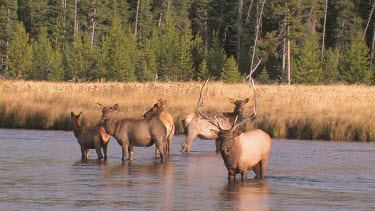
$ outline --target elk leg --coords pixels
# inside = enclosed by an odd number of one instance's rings
[[[100,161],[103,157],[101,150],[101,147],[100,146],[96,146],[96,148],[95,149],[99,160],[100,158]]]
[[[216,139],[215,140],[216,153],[219,153],[220,151],[220,143],[218,138]]]
[[[86,160],[89,156],[89,149],[86,149],[85,154]]]
[[[262,159],[260,168],[261,170],[261,178],[259,179],[264,179],[264,175],[266,171],[268,163],[268,155],[266,156]]]
[[[190,152],[192,142],[196,135],[193,136],[189,135],[188,135],[185,140],[181,145],[182,145],[182,149],[181,152]]]
[[[128,148],[129,156],[129,160],[133,160],[134,159],[134,155],[133,146],[131,145],[130,144]]]
[[[86,159],[86,151],[82,146],[81,148],[81,157],[82,159]]]
[[[168,155],[171,156],[172,141],[175,131],[175,127],[173,124],[171,131],[171,132],[168,137],[167,141],[168,143],[168,148],[167,146],[168,151]]]
[[[103,147],[104,159],[107,159],[107,144],[103,145]]]
[[[124,163],[128,155],[128,144],[122,144],[122,160]]]
[[[231,181],[235,181],[235,173],[231,171],[228,171],[228,181],[230,182]]]
[[[260,167],[260,162],[254,166],[253,169],[254,173],[256,174],[254,178],[255,179],[260,179],[261,170]]]
[[[155,157],[158,157],[159,153],[157,152],[159,152],[156,146],[155,147]]]
[[[162,162],[166,161],[166,159],[164,149],[164,145],[163,141],[157,141],[156,143],[155,141],[156,146],[160,153],[161,160]]]
[[[247,171],[242,171],[241,174],[241,180],[243,183],[246,178],[247,180]]]

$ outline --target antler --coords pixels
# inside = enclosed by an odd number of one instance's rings
[[[210,79],[207,79],[204,83],[202,87],[201,86],[200,95],[197,105],[196,103],[196,109],[202,118],[203,118],[219,129],[221,129],[219,122],[216,117],[215,115],[215,121],[214,121],[210,119],[206,116],[203,113],[199,108],[200,107],[203,105],[202,92],[204,87],[208,81]]]

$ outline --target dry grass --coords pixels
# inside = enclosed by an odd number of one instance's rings
[[[70,111],[78,112],[83,111],[83,124],[90,126],[99,124],[101,113],[95,103],[100,103],[107,106],[117,103],[121,106],[117,118],[129,117],[139,118],[160,98],[167,99],[169,112],[174,116],[178,131],[183,131],[180,124],[181,119],[186,113],[195,112],[195,107],[199,94],[201,83],[192,82],[186,83],[63,83],[2,80],[0,84],[0,127],[71,130]],[[259,103],[258,116],[255,126],[261,128],[276,138],[319,139],[338,140],[375,141],[375,136],[374,110],[375,106],[375,87],[351,85],[309,86],[295,85],[291,86],[277,85],[256,85]],[[253,96],[252,90],[246,84],[226,84],[215,82],[217,83],[208,83],[207,88],[204,92],[204,112],[213,112],[232,111],[233,107],[229,102],[229,98],[244,98]],[[248,105],[245,114],[251,113],[252,105]]]

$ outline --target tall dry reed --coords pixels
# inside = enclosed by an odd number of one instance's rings
[[[21,128],[71,130],[72,126],[70,118],[70,111],[78,112],[83,111],[83,124],[90,127],[101,123],[100,111],[95,104],[100,103],[107,106],[118,103],[120,107],[117,118],[139,118],[160,98],[166,99],[168,104],[167,108],[174,118],[179,134],[183,131],[180,121],[186,113],[195,112],[195,105],[198,99],[201,83],[194,82],[184,83],[89,83],[69,83],[18,81],[1,80],[0,85],[0,127],[9,128]],[[252,124],[248,124],[248,128],[255,127],[261,128],[276,138],[315,139],[334,140],[375,141],[375,136],[374,110],[375,106],[375,87],[354,85],[310,86],[294,85],[290,86],[282,85],[256,85],[259,105],[257,120]],[[203,111],[209,113],[217,113],[234,110],[233,105],[229,102],[229,98],[242,99],[253,96],[252,90],[245,84],[227,84],[214,82],[208,84],[204,92],[204,104]],[[245,115],[249,114],[252,110],[252,100],[246,108]]]

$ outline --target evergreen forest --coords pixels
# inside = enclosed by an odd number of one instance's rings
[[[257,69],[253,76],[258,82],[265,83],[320,84],[375,84],[374,52],[375,28],[374,8],[375,0],[32,0],[0,0],[0,78],[45,81],[120,81],[124,82],[173,81],[200,81],[208,78],[233,83],[244,81],[251,69]]]

